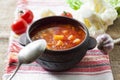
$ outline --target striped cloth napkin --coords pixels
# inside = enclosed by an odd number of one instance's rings
[[[12,80],[113,80],[113,75],[111,69],[109,60],[109,56],[108,55],[104,55],[100,50],[96,49],[91,49],[93,50],[88,50],[85,56],[79,64],[78,64],[73,68],[67,71],[63,72],[51,72],[47,71],[40,66],[40,65],[35,62],[34,62],[30,64],[23,64],[20,68],[16,75],[15,76]],[[35,19],[33,20],[36,20],[42,17],[42,12],[44,12],[46,10],[50,10],[54,12],[55,14],[59,15],[64,11],[68,11],[72,13],[77,20],[77,17],[74,10],[70,9],[69,7],[66,3],[65,0],[19,0],[18,3],[18,5],[16,9],[17,10],[21,8],[26,7],[32,10],[35,16]],[[7,54],[8,55],[6,68],[5,69],[5,73],[3,76],[3,80],[6,80],[15,69],[18,61],[17,60],[17,55],[19,52],[23,47],[18,42],[18,40],[19,36],[14,34],[15,33],[11,33],[8,51]]]

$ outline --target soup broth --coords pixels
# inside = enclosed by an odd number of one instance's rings
[[[41,26],[32,32],[31,32],[30,36],[31,34],[31,38],[34,42],[34,40],[42,39],[41,38],[46,40],[47,44],[47,49],[54,50],[62,50],[71,48],[78,45],[79,44],[85,39],[85,35],[86,35],[84,30],[82,28],[73,26],[74,25],[66,24],[57,24],[53,23],[55,24],[44,25],[46,26]]]

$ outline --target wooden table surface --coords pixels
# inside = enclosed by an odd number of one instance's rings
[[[120,45],[115,45],[114,50],[113,48],[112,52],[110,52],[109,56],[110,54],[110,60],[113,73],[114,77],[115,80],[120,80]],[[119,18],[115,20],[114,24],[109,27],[107,31],[107,33],[111,35],[113,39],[115,39],[120,38],[120,16]]]
[[[6,57],[5,53],[7,52],[8,44],[8,39],[10,35],[10,25],[14,19],[14,13],[16,6],[16,1],[18,0],[0,0],[0,4],[2,7],[0,10],[0,80],[2,80],[1,78],[3,74],[4,70],[3,70],[5,66],[5,61]],[[110,52],[110,60],[113,73],[114,77],[114,80],[120,80],[120,45],[115,45],[115,46],[112,52]],[[115,38],[120,38],[120,18],[118,19],[114,22],[114,25],[112,25],[108,28],[107,33],[111,35],[113,37],[111,38],[117,39]]]

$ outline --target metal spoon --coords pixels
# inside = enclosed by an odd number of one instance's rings
[[[18,55],[18,61],[19,61],[16,69],[13,73],[7,80],[12,80],[12,79],[17,72],[21,65],[24,64],[28,64],[34,61],[38,58],[39,58],[39,57],[45,50],[47,44],[45,40],[43,39],[39,39],[41,40],[37,40],[30,43],[21,50]]]

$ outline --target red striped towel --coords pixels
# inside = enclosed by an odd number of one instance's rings
[[[109,60],[109,56],[108,55],[104,55],[100,50],[94,49],[92,50],[87,51],[87,53],[80,63],[78,64],[73,68],[67,71],[63,72],[50,72],[43,69],[40,65],[35,62],[34,62],[30,64],[24,64],[22,65],[17,73],[13,79],[14,80],[113,80],[113,77],[111,69]],[[58,0],[21,0],[17,2],[19,3],[18,4],[17,9],[24,7],[26,7],[32,10],[35,15],[35,20],[39,19],[42,11],[45,10],[49,9],[53,11],[54,11],[54,13],[59,15],[62,11],[66,10],[70,12],[74,15],[75,15],[75,12],[70,9],[67,4],[65,4],[64,0],[56,1]],[[16,36],[13,32],[10,37],[10,44],[8,50],[8,57],[7,59],[8,63],[5,70],[5,74],[3,76],[3,80],[6,80],[9,76],[14,70],[16,68],[17,60],[17,55],[19,52],[23,47],[18,42],[18,40],[19,36]],[[77,16],[73,16],[75,17]]]

